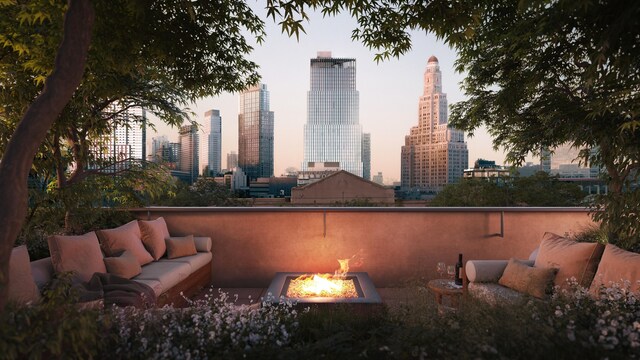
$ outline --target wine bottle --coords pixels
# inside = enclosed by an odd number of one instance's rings
[[[463,284],[462,275],[462,265],[463,267],[462,259],[462,255],[460,252],[458,259],[458,261],[455,266],[455,284],[460,286]]]

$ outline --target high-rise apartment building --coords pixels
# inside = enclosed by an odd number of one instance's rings
[[[339,168],[359,176],[363,176],[362,146],[362,128],[359,122],[359,94],[356,88],[356,60],[351,58],[331,58],[331,52],[318,52],[317,57],[310,60],[310,89],[307,96],[307,122],[304,127],[304,159],[302,165],[302,171],[312,171],[319,165],[324,167],[324,163],[339,164]]]
[[[424,82],[423,95],[420,97],[418,111],[419,116],[418,125],[411,128],[410,134],[405,137],[405,143],[401,151],[401,186],[403,190],[416,190],[424,192],[436,192],[442,189],[445,185],[457,182],[463,175],[463,171],[468,165],[468,151],[463,132],[449,127],[448,122],[448,112],[446,94],[442,92],[442,80],[438,60],[435,56],[430,56],[424,75]]]
[[[548,148],[543,148],[541,155],[542,170],[553,175],[557,175],[561,178],[598,178],[601,172],[601,168],[596,166],[592,167],[586,165],[580,155],[581,149],[572,146],[567,143],[555,147],[552,152]],[[593,156],[597,155],[598,149],[593,147],[589,152],[589,156]]]
[[[95,164],[89,165],[100,167],[106,170],[111,170],[115,171],[125,169],[129,167],[132,161],[139,161],[146,160],[146,113],[144,109],[140,108],[131,108],[116,115],[115,119],[111,123],[111,130],[109,134],[103,135],[95,142],[94,153],[100,164]],[[119,111],[118,107],[114,105],[108,108],[115,113]]]
[[[227,154],[227,165],[226,169],[229,170],[231,170],[237,167],[238,167],[238,155],[235,151],[231,151],[231,152]]]
[[[199,163],[200,173],[204,175],[205,169],[209,170],[207,176],[217,176],[221,171],[221,157],[222,146],[221,123],[222,119],[219,110],[213,109],[205,112],[204,121],[201,125],[200,130],[200,155]]]
[[[382,172],[378,172],[377,175],[374,175],[372,181],[380,185],[384,185],[383,175]]]
[[[269,93],[265,84],[260,84],[249,88],[240,94],[240,102],[238,120],[239,128],[238,165],[251,180],[261,177],[269,177],[273,176],[274,166],[274,114],[270,109]]]
[[[185,125],[180,128],[179,135],[180,150],[178,166],[178,170],[186,174],[184,179],[191,183],[195,182],[197,180],[199,173],[199,136],[196,125]]]
[[[371,138],[370,133],[362,133],[362,153],[363,173],[362,177],[367,180],[371,180]]]

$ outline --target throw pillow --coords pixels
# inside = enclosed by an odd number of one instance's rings
[[[588,288],[592,281],[596,270],[604,249],[603,245],[595,243],[580,243],[552,233],[547,232],[543,237],[534,266],[539,267],[558,268],[558,273],[555,280],[555,285],[559,285],[562,289],[568,287],[567,279],[574,277],[581,286]]]
[[[192,235],[181,237],[170,237],[166,240],[167,250],[167,257],[170,259],[197,254],[194,240]]]
[[[621,249],[611,244],[607,244],[595,276],[593,281],[589,290],[593,295],[598,295],[601,286],[610,287],[614,282],[622,285],[625,280],[630,282],[630,291],[640,292],[640,254],[635,253]]]
[[[98,230],[97,233],[106,255],[108,256],[112,256],[126,250],[130,251],[136,258],[141,266],[153,261],[153,258],[145,248],[142,242],[140,229],[137,220],[132,221],[115,229]]]
[[[531,267],[516,259],[512,258],[507,265],[502,276],[499,280],[499,284],[540,299],[546,298],[552,291],[554,280],[558,271],[556,268],[541,268]]]
[[[28,251],[26,246],[22,245],[12,249],[9,262],[9,278],[8,297],[9,301],[20,303],[20,304],[37,302],[40,298],[40,293],[32,275]]]
[[[165,220],[161,217],[151,221],[145,221],[141,220],[138,222],[141,231],[142,241],[145,247],[152,256],[155,261],[159,259],[166,253],[166,246],[165,239],[170,237]]]
[[[91,232],[86,234],[77,236],[73,236],[53,235],[48,238],[48,243],[51,256],[51,260],[54,270],[59,273],[69,271],[74,272],[73,282],[87,282],[95,272],[105,273],[106,269],[103,260],[103,255],[95,232]]]
[[[124,278],[129,279],[133,278],[141,273],[141,267],[136,258],[130,251],[123,251],[119,256],[115,257],[108,257],[104,258],[104,262],[108,273]]]

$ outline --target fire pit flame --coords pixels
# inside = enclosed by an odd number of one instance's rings
[[[340,269],[336,270],[335,275],[325,274],[303,275],[291,281],[287,293],[287,297],[299,298],[312,297],[329,297],[352,298],[357,298],[358,296],[353,280],[346,277],[349,270],[349,259],[339,259]]]

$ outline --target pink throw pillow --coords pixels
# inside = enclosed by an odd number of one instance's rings
[[[100,249],[100,245],[94,231],[83,235],[75,236],[53,235],[48,238],[48,242],[51,255],[51,260],[54,270],[59,273],[61,272],[72,271],[74,274],[73,282],[88,282],[95,272],[105,273],[106,269],[103,260],[103,255]]]
[[[166,246],[165,239],[170,237],[165,220],[161,217],[151,221],[146,221],[140,220],[139,225],[142,237],[142,241],[145,247],[152,256],[154,260],[158,260],[166,253]]]
[[[166,240],[167,248],[167,257],[170,259],[186,256],[194,255],[198,253],[197,252],[194,239],[192,235],[181,237],[171,237]]]
[[[32,275],[28,251],[26,246],[22,245],[12,249],[9,262],[9,280],[8,295],[9,301],[14,301],[22,304],[25,303],[32,303],[37,302],[40,298],[40,293]]]
[[[141,266],[153,261],[153,258],[145,248],[142,242],[140,229],[137,220],[132,221],[115,229],[99,230],[96,232],[99,238],[106,255],[109,256],[113,256],[125,250],[130,251],[136,258]]]
[[[544,268],[558,268],[558,273],[555,279],[555,284],[563,288],[567,288],[568,284],[567,279],[574,277],[580,286],[588,287],[591,283],[604,249],[603,245],[595,243],[580,243],[552,233],[548,232],[544,234],[534,266]]]
[[[611,244],[607,244],[593,281],[589,290],[593,295],[598,295],[601,286],[610,287],[614,282],[622,285],[625,280],[630,282],[630,290],[636,292],[640,292],[640,254],[635,253],[621,249]]]
[[[128,251],[124,251],[120,256],[116,257],[108,257],[104,258],[104,262],[108,273],[124,278],[129,279],[133,278],[141,273],[141,267],[136,258],[132,253]]]

